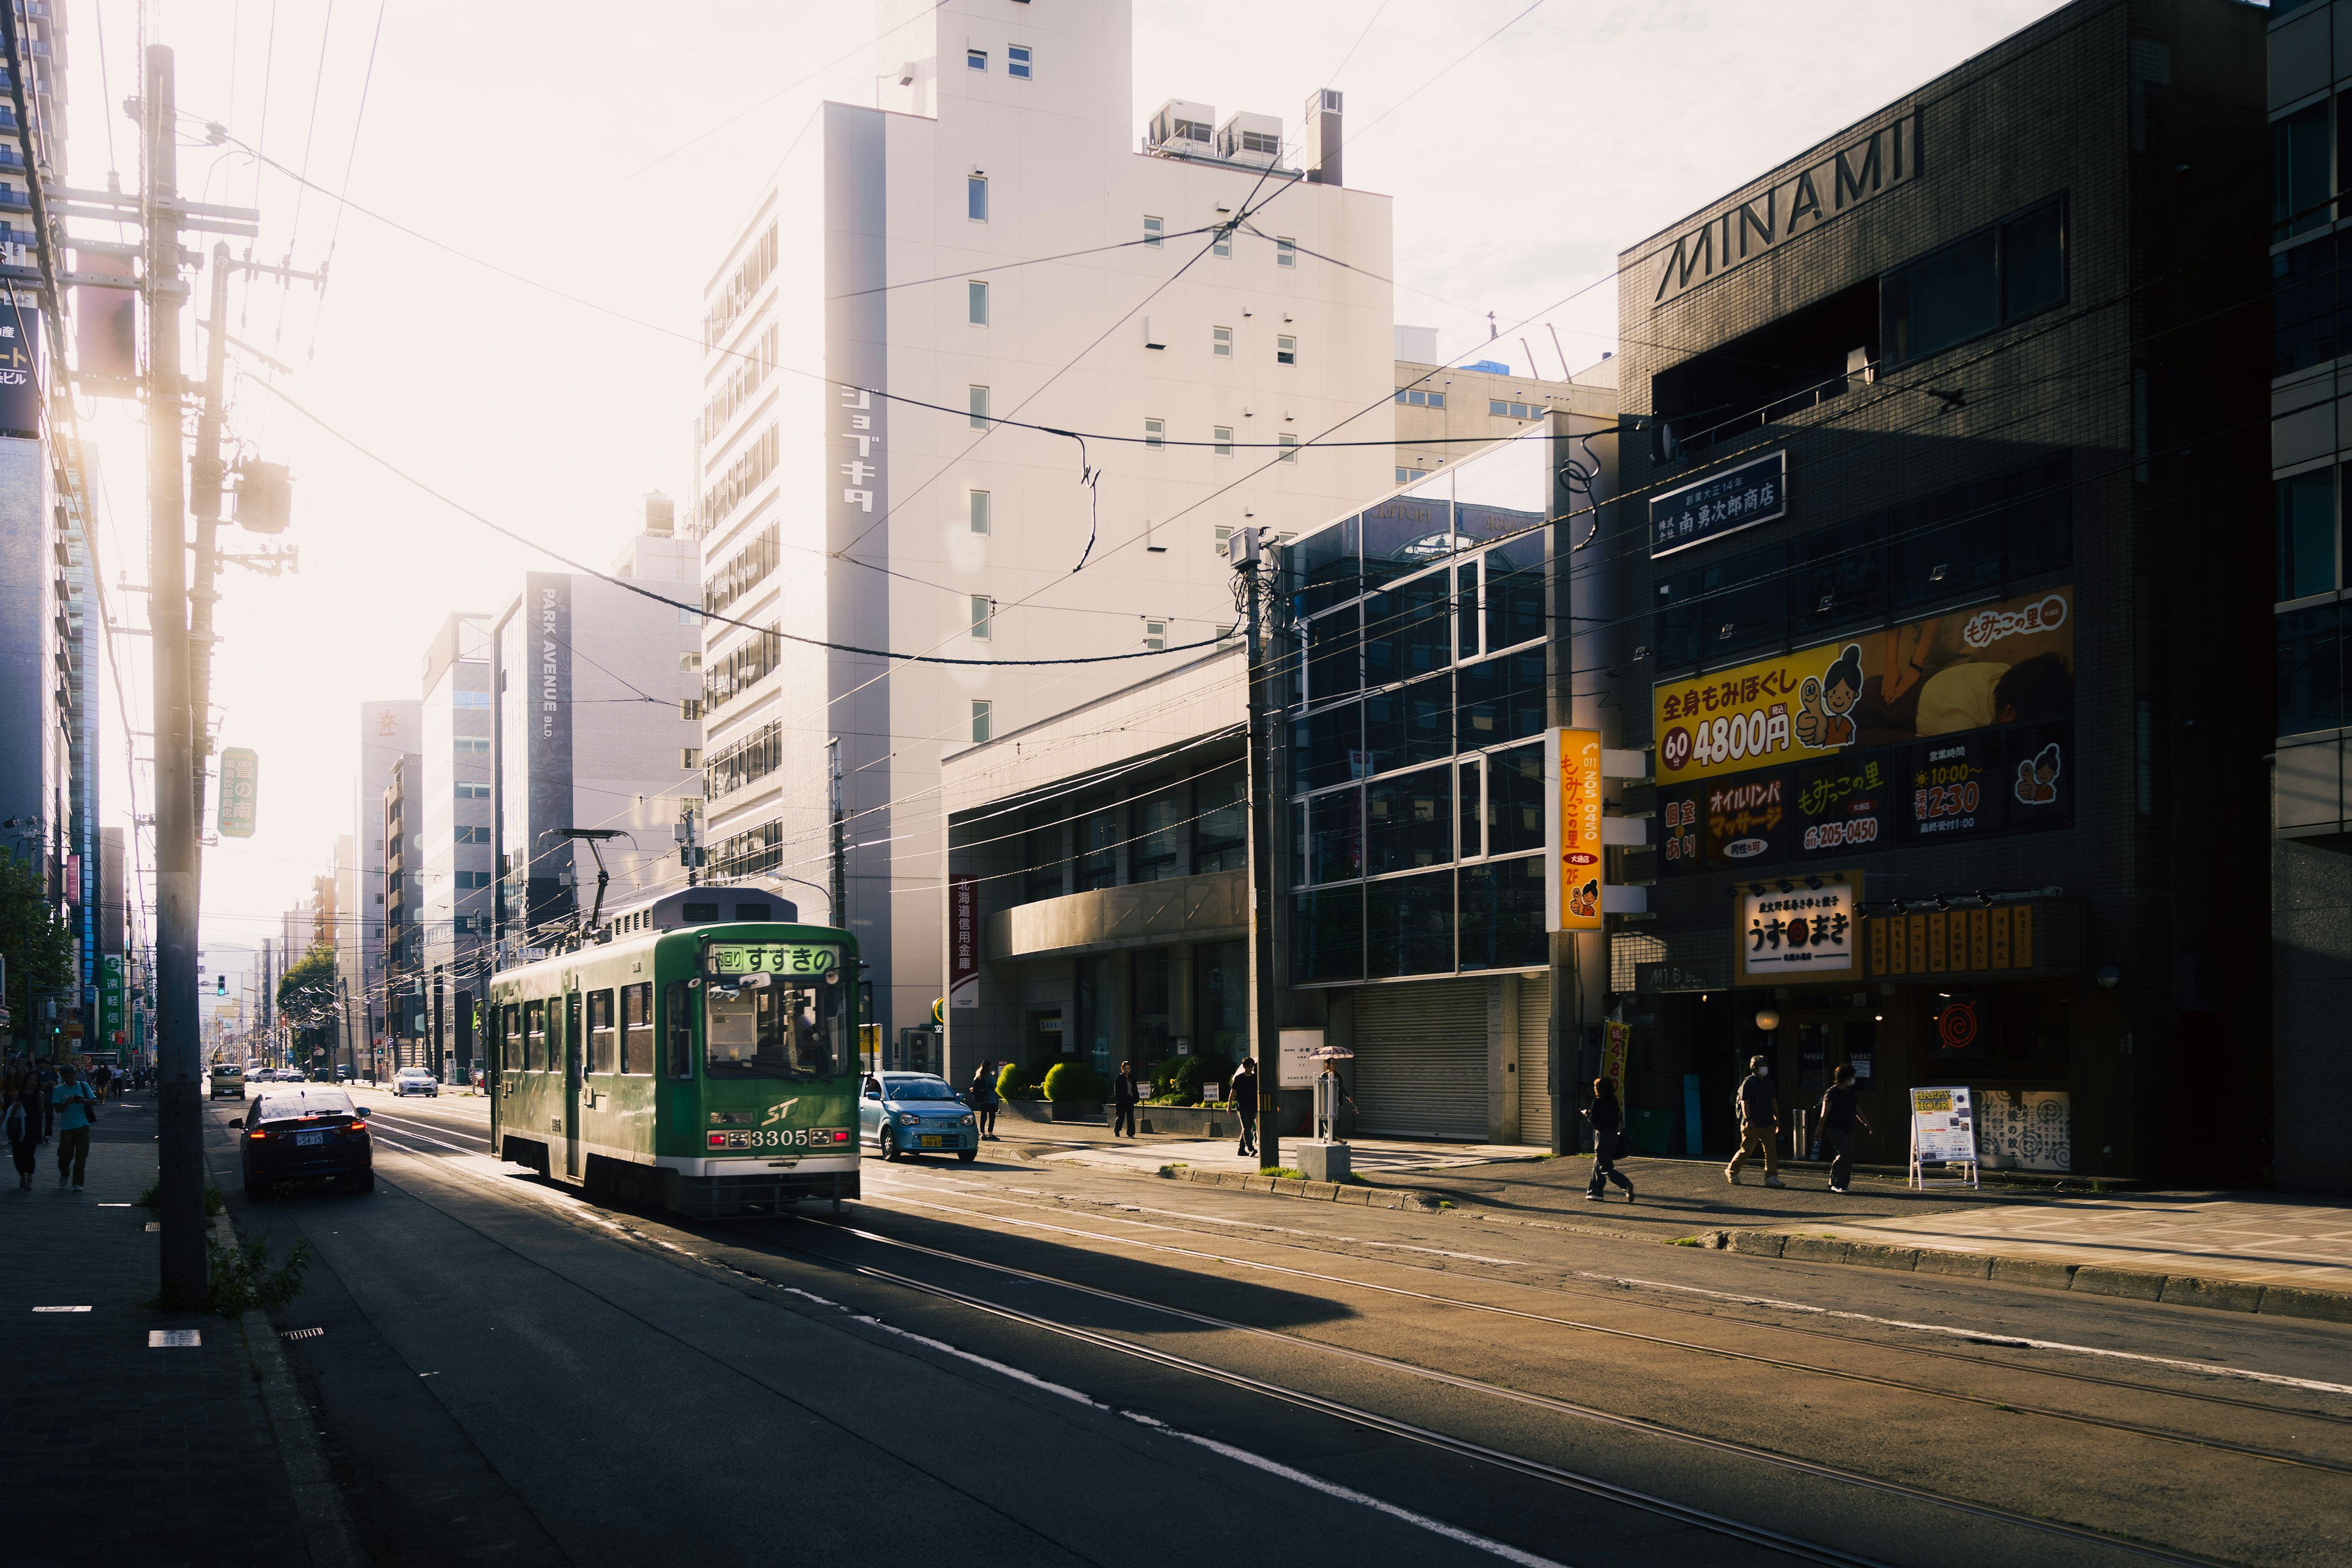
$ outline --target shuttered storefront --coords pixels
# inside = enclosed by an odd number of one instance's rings
[[[1365,987],[1354,994],[1354,1093],[1360,1127],[1367,1134],[1486,1141],[1488,1131],[1486,983],[1483,978],[1424,984]]]
[[[1518,985],[1517,1046],[1520,1142],[1549,1147],[1551,1136],[1552,1104],[1550,1100],[1549,1036],[1550,1011],[1550,982],[1549,974],[1521,975]]]

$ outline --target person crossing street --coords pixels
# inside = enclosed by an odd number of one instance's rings
[[[1776,1100],[1769,1079],[1769,1063],[1762,1054],[1750,1058],[1748,1076],[1739,1084],[1735,1100],[1739,1121],[1739,1147],[1724,1172],[1727,1184],[1740,1185],[1740,1170],[1751,1153],[1760,1152],[1765,1164],[1765,1186],[1777,1188],[1785,1186],[1777,1174],[1777,1139],[1780,1130]]]
[[[1122,1061],[1113,1086],[1114,1135],[1132,1138],[1136,1135],[1137,1106],[1140,1098],[1136,1077],[1131,1062]]]
[[[1229,1085],[1228,1099],[1240,1122],[1238,1154],[1247,1156],[1256,1154],[1257,1077],[1253,1063],[1245,1059],[1237,1068]]]
[[[1820,1122],[1824,1142],[1832,1154],[1828,1191],[1842,1194],[1848,1191],[1854,1142],[1853,1128],[1858,1121],[1864,1131],[1872,1131],[1866,1117],[1859,1110],[1854,1071],[1851,1064],[1841,1064],[1835,1070],[1833,1085],[1825,1091],[1820,1106]]]

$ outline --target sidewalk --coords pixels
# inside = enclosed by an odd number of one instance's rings
[[[165,1313],[144,1305],[159,1291],[159,1241],[136,1197],[155,1181],[154,1117],[150,1096],[106,1105],[94,1131],[84,1193],[58,1187],[53,1142],[43,1149],[32,1192],[0,1187],[0,1249],[12,1262],[0,1279],[0,1312],[16,1326],[8,1337],[9,1389],[22,1413],[16,1468],[37,1501],[17,1510],[0,1556],[19,1568],[60,1568],[89,1563],[309,1565],[290,1486],[257,1390],[256,1369],[238,1322],[203,1313]],[[194,1347],[150,1348],[155,1331],[193,1331],[201,1340]]]
[[[1202,1140],[1147,1133],[1134,1138],[1115,1137],[1107,1125],[1066,1122],[1031,1123],[1009,1114],[999,1114],[996,1143],[1039,1161],[1155,1173],[1162,1164],[1184,1164],[1204,1169],[1252,1173],[1262,1168],[1258,1159],[1238,1155],[1234,1139]],[[1540,1159],[1546,1152],[1532,1146],[1460,1143],[1358,1137],[1349,1141],[1354,1168],[1367,1177],[1468,1167]]]

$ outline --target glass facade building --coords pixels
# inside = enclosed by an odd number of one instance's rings
[[[1542,737],[1547,714],[1549,529],[1554,488],[1553,436],[1541,425],[1286,545],[1283,559],[1292,617],[1283,693],[1290,716],[1287,765],[1292,826],[1289,982],[1302,987],[1545,966]]]

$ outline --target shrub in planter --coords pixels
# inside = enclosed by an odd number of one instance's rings
[[[1196,1105],[1202,1103],[1204,1086],[1214,1085],[1221,1089],[1230,1079],[1234,1065],[1221,1054],[1210,1053],[1181,1058],[1173,1077],[1173,1086],[1181,1105]]]
[[[1033,1070],[1024,1064],[1015,1062],[1008,1064],[1000,1070],[996,1085],[998,1096],[1004,1100],[1027,1100],[1036,1098],[1036,1081]]]
[[[1049,1069],[1045,1078],[1043,1087],[1045,1099],[1055,1103],[1099,1102],[1108,1097],[1108,1088],[1101,1077],[1089,1064],[1081,1061],[1066,1060]]]

